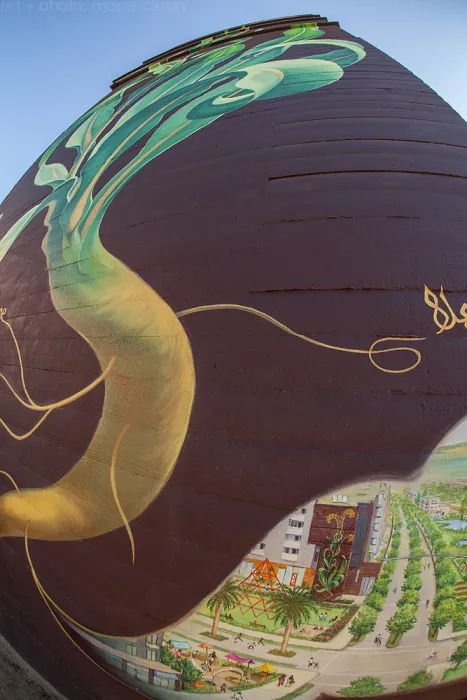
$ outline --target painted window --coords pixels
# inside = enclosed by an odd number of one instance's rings
[[[297,520],[291,519],[289,519],[289,526],[303,528],[303,522]]]

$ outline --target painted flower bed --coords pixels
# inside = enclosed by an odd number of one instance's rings
[[[347,625],[358,610],[359,606],[353,603],[344,613],[333,625],[326,630],[313,637],[313,641],[326,642],[331,640]]]

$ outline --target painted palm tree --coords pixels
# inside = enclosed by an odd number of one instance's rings
[[[241,592],[237,584],[231,579],[227,579],[212,595],[207,602],[207,606],[213,617],[213,622],[211,632],[211,636],[217,636],[217,631],[221,613],[222,610],[226,611],[234,608],[240,600]]]
[[[318,609],[311,595],[311,591],[309,587],[303,586],[294,588],[287,586],[283,586],[282,588],[274,591],[270,594],[270,599],[271,603],[267,611],[273,615],[275,620],[279,625],[284,626],[284,632],[280,652],[285,655],[289,639],[292,631],[309,622],[312,615],[318,613]]]

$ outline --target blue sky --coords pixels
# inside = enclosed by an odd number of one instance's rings
[[[287,0],[92,0],[0,0],[0,83],[2,91],[0,117],[0,202],[25,171],[60,132],[107,92],[111,80],[161,51],[201,35],[235,25],[273,17],[306,13],[316,13],[338,21],[344,29],[369,41],[404,64],[432,87],[467,119],[467,91],[465,87],[465,68],[467,64],[467,0]]]

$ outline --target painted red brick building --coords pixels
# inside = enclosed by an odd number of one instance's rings
[[[308,539],[309,544],[314,544],[319,554],[316,558],[316,566],[318,573],[321,567],[326,577],[326,562],[323,555],[326,551],[327,560],[334,556],[338,570],[342,565],[345,576],[341,583],[329,591],[320,593],[324,598],[343,594],[352,595],[366,595],[371,588],[381,569],[381,562],[376,561],[375,557],[380,551],[383,544],[383,537],[388,525],[390,494],[390,487],[386,484],[381,484],[379,493],[370,502],[359,502],[355,505],[334,503],[330,504],[318,503],[315,506]]]

